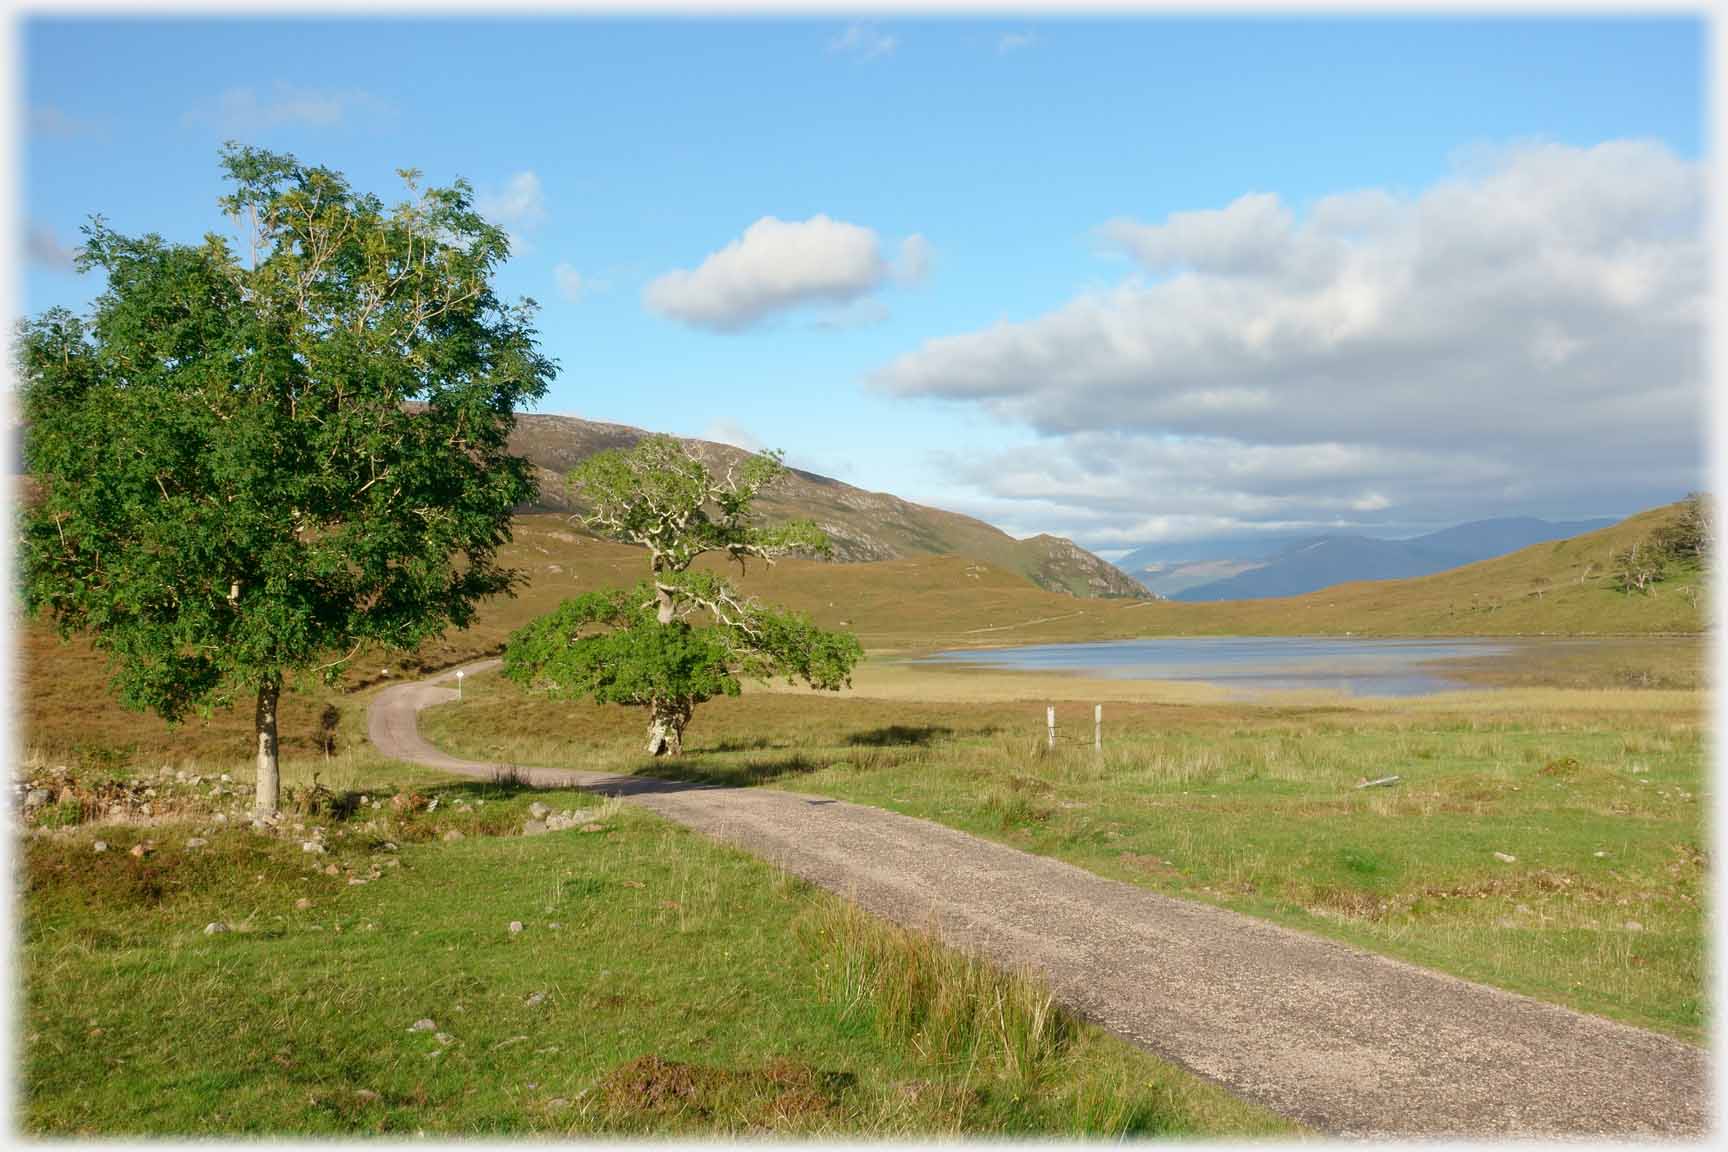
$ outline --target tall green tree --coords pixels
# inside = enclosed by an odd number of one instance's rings
[[[649,576],[633,589],[606,589],[574,598],[510,636],[504,652],[504,675],[521,685],[569,697],[643,707],[649,711],[647,752],[653,756],[681,754],[683,734],[696,705],[719,695],[738,695],[741,677],[763,680],[779,677],[829,691],[846,686],[862,650],[854,635],[817,628],[807,617],[747,599],[718,573],[691,567],[701,554],[719,553],[743,567],[753,558],[768,563],[790,551],[825,552],[827,538],[808,520],[768,528],[752,521],[752,506],[759,493],[786,472],[779,453],[752,454],[719,477],[673,438],[651,435],[631,449],[602,452],[581,463],[568,477],[573,490],[589,509],[582,519],[594,531],[645,548]]]
[[[106,286],[86,318],[58,308],[22,323],[17,344],[27,467],[38,489],[21,514],[21,573],[27,610],[51,617],[63,636],[83,633],[110,656],[121,702],[175,720],[250,693],[256,702],[257,810],[274,814],[279,801],[277,709],[285,681],[333,680],[366,645],[401,651],[471,619],[478,600],[511,589],[518,575],[497,562],[514,507],[536,493],[529,464],[505,449],[516,409],[542,396],[555,367],[537,348],[533,301],[500,302],[490,279],[509,251],[505,233],[475,212],[467,183],[421,189],[418,172],[402,171],[407,197],[390,209],[331,170],[231,143],[220,158],[233,190],[219,202],[242,234],[237,247],[215,233],[195,245],[117,234],[98,217],[85,227],[80,269],[105,273]]]

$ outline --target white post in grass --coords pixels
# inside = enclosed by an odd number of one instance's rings
[[[459,700],[462,700],[463,690],[463,681],[465,674],[464,670],[458,669],[456,673]]]
[[[1053,706],[1047,706],[1048,747],[1053,750],[1056,742],[1056,727],[1055,710]]]
[[[1102,708],[1101,704],[1095,704],[1095,738],[1094,743],[1095,751],[1101,752],[1102,748],[1101,728],[1102,722]]]

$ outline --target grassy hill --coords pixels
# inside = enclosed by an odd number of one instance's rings
[[[1041,535],[1020,541],[981,520],[905,501],[892,495],[865,491],[815,473],[794,470],[757,501],[758,511],[770,521],[807,518],[815,521],[830,537],[836,559],[849,563],[884,561],[918,556],[957,555],[1019,574],[1043,589],[1085,597],[1145,598],[1144,588],[1113,566],[1063,538]],[[631,446],[646,433],[631,427],[553,415],[520,414],[511,442],[512,450],[535,463],[542,492],[535,511],[574,511],[563,477],[577,462],[599,451]],[[746,455],[736,447],[699,440],[683,440],[684,444],[720,470]]]
[[[1611,553],[1647,537],[1678,512],[1669,505],[1574,539],[1536,545],[1511,555],[1421,578],[1345,585],[1300,597],[1217,603],[1083,599],[1039,588],[1019,573],[962,556],[919,556],[844,565],[789,559],[774,566],[753,565],[739,582],[751,594],[807,612],[824,626],[850,628],[874,651],[908,651],[1182,635],[1697,635],[1704,630],[1704,584],[1699,572],[1676,573],[1641,595],[1617,591],[1608,575]],[[24,689],[19,714],[25,742],[64,748],[116,746],[168,758],[191,747],[219,746],[238,758],[249,748],[251,713],[243,707],[175,732],[153,718],[123,712],[108,693],[105,663],[81,641],[63,645],[39,624],[19,628]],[[645,575],[641,551],[576,534],[563,516],[541,513],[521,516],[504,559],[530,577],[516,597],[488,603],[471,628],[426,645],[412,659],[362,657],[345,680],[350,689],[396,677],[496,652],[511,631],[584,589],[633,583]],[[291,754],[315,753],[320,731],[352,721],[353,708],[339,696],[291,694],[284,699],[284,749]]]

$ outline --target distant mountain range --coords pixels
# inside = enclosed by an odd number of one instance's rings
[[[1171,551],[1149,546],[1125,557],[1117,564],[1156,594],[1187,602],[1256,599],[1299,595],[1346,582],[1399,579],[1427,575],[1515,552],[1531,545],[1584,534],[1616,523],[1610,518],[1556,523],[1526,516],[1474,521],[1411,539],[1389,540],[1350,534],[1327,535],[1286,541],[1279,550],[1257,557],[1220,555],[1217,541],[1175,553],[1192,558],[1172,559]]]
[[[1025,577],[1040,588],[1085,597],[1148,599],[1148,591],[1116,567],[1064,538],[1044,535],[1019,540],[981,520],[913,503],[888,494],[869,492],[811,472],[795,469],[758,499],[757,508],[768,521],[810,518],[829,536],[835,561],[846,562],[882,561],[921,556],[954,555],[980,561]],[[575,507],[565,489],[564,476],[579,460],[602,450],[631,446],[648,433],[632,427],[564,416],[520,413],[509,445],[536,466],[541,498],[528,510],[571,511]],[[702,459],[720,468],[747,455],[737,447],[687,438],[682,442]]]

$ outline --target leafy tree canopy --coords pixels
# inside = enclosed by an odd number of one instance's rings
[[[863,649],[850,633],[821,630],[803,615],[766,606],[739,594],[720,574],[691,567],[704,552],[720,552],[743,565],[749,557],[768,561],[791,550],[825,551],[827,538],[809,521],[765,528],[751,521],[751,507],[758,493],[786,471],[778,453],[754,454],[716,479],[706,464],[670,437],[647,437],[632,449],[598,453],[573,471],[569,481],[591,505],[584,522],[602,533],[646,547],[651,577],[631,590],[611,589],[574,598],[509,637],[504,656],[505,676],[526,687],[650,709],[649,753],[677,754],[693,707],[717,695],[737,695],[741,678],[800,680],[815,688],[833,690],[846,686]]]
[[[242,232],[240,251],[214,232],[195,245],[117,234],[98,217],[85,227],[80,269],[104,273],[107,285],[87,318],[58,308],[21,324],[17,340],[28,467],[39,493],[22,513],[21,577],[28,610],[52,617],[62,634],[84,633],[112,656],[120,699],[173,720],[250,688],[260,693],[260,805],[275,809],[262,780],[266,696],[270,705],[270,771],[274,773],[274,699],[285,672],[334,678],[367,643],[402,650],[471,619],[477,600],[510,589],[517,575],[496,563],[513,507],[535,494],[530,465],[505,451],[515,409],[542,396],[555,367],[536,347],[533,301],[503,304],[489,279],[509,250],[505,233],[476,214],[469,185],[420,189],[418,172],[402,171],[408,198],[389,209],[327,168],[304,166],[291,156],[228,145],[221,159],[234,190],[219,202]]]

